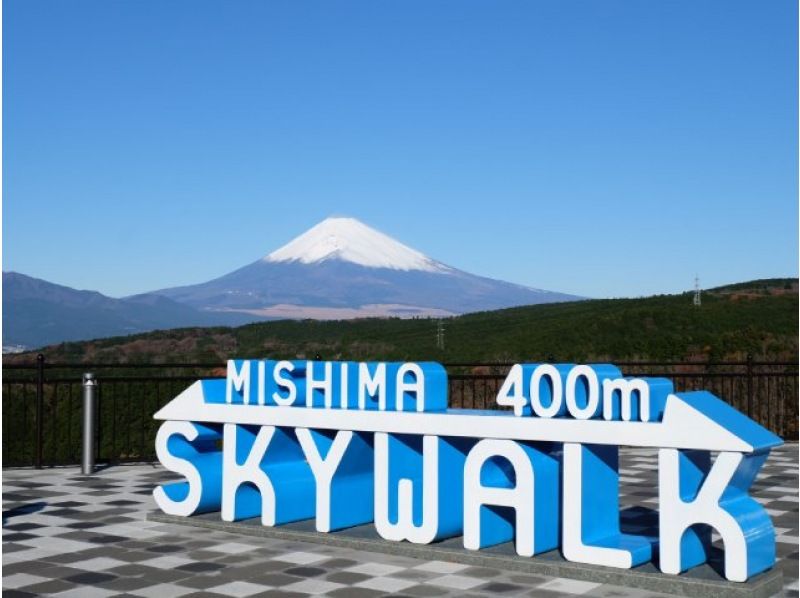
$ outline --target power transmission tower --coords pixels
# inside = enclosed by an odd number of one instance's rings
[[[696,274],[695,281],[695,285],[693,303],[694,306],[701,306],[701,292],[699,284],[699,279]]]
[[[444,328],[442,320],[437,320],[437,348],[443,351],[445,346],[444,337]]]

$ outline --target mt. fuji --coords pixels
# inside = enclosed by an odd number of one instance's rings
[[[295,318],[336,319],[377,316],[409,317],[418,316],[443,316],[522,305],[576,300],[580,297],[532,288],[469,274],[436,261],[353,218],[336,217],[325,220],[263,258],[226,275],[204,283],[153,292],[205,311],[234,312],[269,318]]]

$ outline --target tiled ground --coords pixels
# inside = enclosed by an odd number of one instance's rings
[[[608,596],[623,597],[657,596],[651,592],[559,578],[547,578],[493,569],[338,548],[330,546],[276,540],[145,521],[146,512],[154,508],[150,494],[154,486],[168,477],[158,466],[143,465],[108,468],[91,477],[82,477],[74,467],[46,470],[7,470],[3,472],[3,595],[7,597],[45,595],[86,598],[116,596],[167,598],[177,596],[298,596],[321,595],[359,598],[382,595],[429,596]],[[774,451],[755,485],[753,495],[770,510],[777,533],[779,565],[784,571],[786,596],[798,596],[798,459],[796,443]],[[623,505],[654,507],[655,451],[625,449],[622,460]]]

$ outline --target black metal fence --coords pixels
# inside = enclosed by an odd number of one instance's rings
[[[79,464],[81,451],[81,379],[83,371],[95,372],[99,384],[96,462],[124,462],[154,460],[154,438],[159,424],[151,418],[154,413],[197,378],[224,377],[225,365],[215,363],[133,364],[50,364],[41,356],[34,365],[5,365],[2,383],[3,442],[2,446],[4,467]],[[762,362],[748,359],[740,362],[699,363],[679,362],[617,362],[625,375],[671,378],[677,391],[708,390],[785,439],[798,440],[798,363]],[[449,404],[453,407],[485,409],[495,407],[495,398],[511,364],[462,363],[447,365],[449,376]],[[546,361],[555,362],[551,355]]]

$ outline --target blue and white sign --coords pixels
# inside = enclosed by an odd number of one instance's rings
[[[447,374],[440,364],[240,360],[228,362],[227,379],[198,380],[154,416],[162,421],[155,446],[161,463],[186,479],[156,488],[153,498],[165,513],[183,516],[218,511],[225,522],[258,517],[266,527],[313,518],[320,533],[371,523],[385,540],[425,543],[462,535],[465,549],[476,550],[513,540],[517,554],[528,557],[558,548],[569,561],[627,569],[656,559],[663,573],[677,574],[707,561],[711,527],[720,535],[724,546],[724,575],[731,581],[744,581],[775,564],[775,532],[767,511],[747,493],[772,448],[782,440],[708,392],[675,393],[669,379],[624,377],[614,365],[520,364],[513,366],[496,399],[503,410],[450,409],[447,405]],[[618,452],[620,446],[659,448],[658,473],[659,530],[656,537],[620,533]]]

